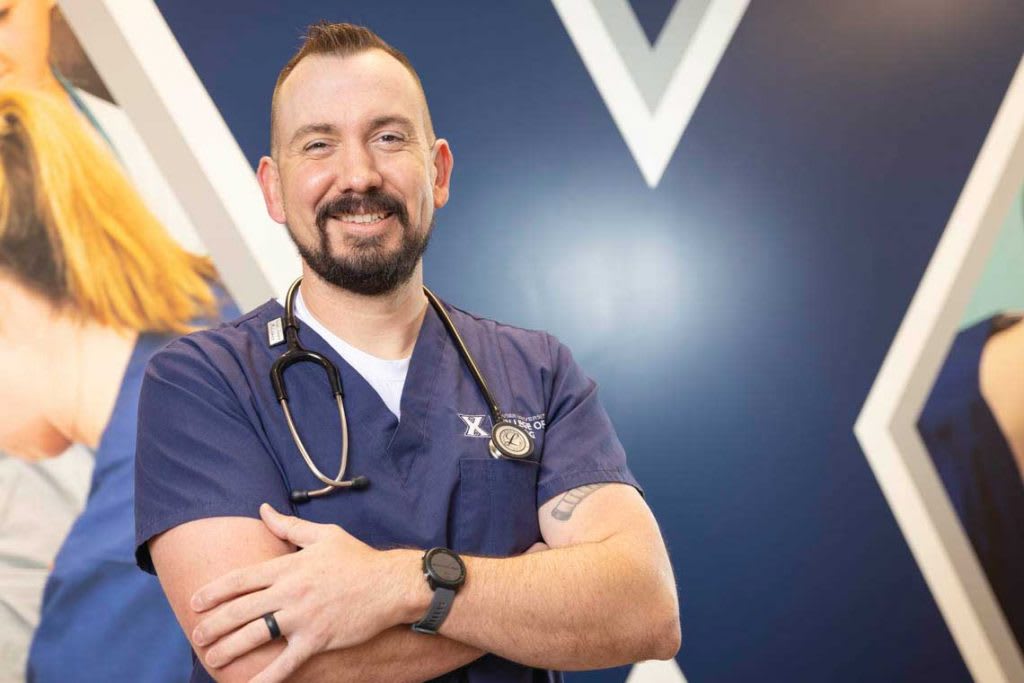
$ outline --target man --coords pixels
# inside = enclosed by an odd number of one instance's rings
[[[560,679],[552,670],[595,668],[675,655],[679,644],[678,606],[671,568],[657,525],[640,495],[595,389],[562,345],[546,334],[515,329],[429,302],[422,287],[422,258],[436,211],[448,201],[453,161],[448,142],[435,137],[421,84],[407,59],[366,29],[344,24],[311,26],[305,44],[280,74],[272,105],[271,157],[262,159],[257,173],[271,217],[287,226],[303,258],[303,280],[294,302],[297,338],[278,302],[269,302],[229,326],[184,338],[153,359],[142,391],[137,462],[137,518],[140,567],[155,570],[199,658],[193,680],[207,679],[200,663],[218,680],[423,680],[454,671],[451,680],[515,681]],[[345,405],[330,398],[321,368],[294,364],[281,390],[269,377],[283,335],[339,367]],[[331,479],[314,476],[298,445],[322,474],[338,466],[369,481],[321,495],[308,493]]]

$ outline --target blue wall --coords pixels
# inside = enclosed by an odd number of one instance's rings
[[[426,264],[426,281],[453,304],[515,324],[549,329],[566,341],[597,381],[668,542],[680,586],[684,643],[678,659],[689,681],[964,681],[970,678],[851,431],[855,419],[953,206],[1024,48],[1024,4],[993,0],[950,2],[784,0],[752,3],[656,190],[648,188],[552,6],[545,2],[480,3],[379,0],[372,3],[220,1],[199,3],[160,1],[159,6],[252,164],[266,151],[269,98],[277,72],[297,46],[302,27],[319,18],[365,23],[408,54],[422,75],[438,133],[451,141],[456,161],[451,204],[442,211]],[[674,2],[633,0],[647,36],[655,37]],[[626,670],[576,676],[578,680],[622,681]]]

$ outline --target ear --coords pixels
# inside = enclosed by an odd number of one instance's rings
[[[448,201],[453,163],[453,158],[449,143],[444,139],[440,138],[435,141],[433,148],[433,186],[434,208],[442,208]]]
[[[260,159],[257,171],[257,178],[260,185],[268,213],[273,220],[281,224],[285,224],[286,216],[279,174],[276,162],[270,157],[265,156]]]

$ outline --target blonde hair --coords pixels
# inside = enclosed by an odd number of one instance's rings
[[[216,273],[209,259],[188,252],[166,233],[159,221],[147,208],[109,150],[92,133],[69,104],[50,95],[27,91],[0,91],[0,269],[59,308],[108,326],[145,332],[183,333],[191,330],[193,319],[216,312],[216,300],[210,284]]]

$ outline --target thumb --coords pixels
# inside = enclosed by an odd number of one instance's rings
[[[259,511],[262,520],[269,530],[280,539],[288,541],[299,547],[304,547],[317,542],[325,538],[330,529],[331,525],[318,524],[280,513],[268,504],[264,503],[260,507]]]

